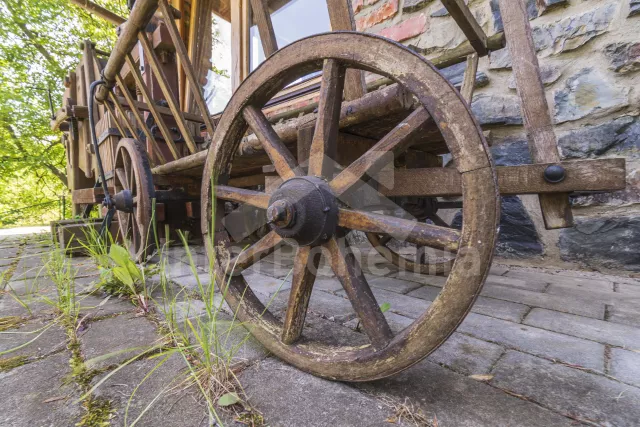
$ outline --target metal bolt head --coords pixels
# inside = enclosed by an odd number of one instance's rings
[[[566,176],[566,172],[563,166],[557,165],[551,165],[546,168],[544,172],[544,178],[547,182],[552,183],[559,183],[564,180]]]
[[[294,222],[294,210],[292,205],[288,201],[284,200],[278,200],[268,207],[266,214],[267,219],[268,223],[273,224],[279,227],[284,228],[291,226]]]

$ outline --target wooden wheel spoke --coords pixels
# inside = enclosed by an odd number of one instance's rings
[[[245,203],[259,208],[266,209],[268,208],[269,204],[270,195],[266,193],[250,190],[226,186],[219,185],[215,187],[215,196],[220,199],[232,201],[239,203]]]
[[[345,79],[345,67],[334,59],[325,59],[319,96],[317,121],[310,151],[309,164],[309,176],[332,176],[332,161],[335,157],[339,126],[340,110]]]
[[[372,233],[383,234],[387,234],[397,239],[414,243],[418,245],[428,246],[434,248],[457,252],[459,246],[460,232],[457,230],[400,218],[360,211],[356,211],[347,209],[340,209],[339,218],[339,225],[346,228]]]
[[[243,112],[243,115],[247,123],[258,139],[271,160],[281,178],[285,180],[297,176],[303,175],[297,164],[296,160],[275,131],[264,114],[260,109],[253,106],[246,106]]]
[[[124,169],[122,168],[115,168],[115,172],[117,177],[120,182],[121,187],[124,189],[128,189],[129,187],[126,174]]]
[[[319,261],[319,256],[315,256],[311,247],[307,246],[298,248],[295,259],[291,291],[283,325],[283,329],[281,339],[284,344],[291,344],[298,340],[302,332],[307,311],[315,279]]]
[[[258,241],[235,257],[230,261],[229,268],[234,269],[233,273],[239,272],[249,267],[258,261],[274,252],[282,244],[282,239],[275,231],[271,231]]]
[[[330,185],[337,197],[362,180],[365,174],[372,176],[379,172],[385,165],[393,161],[396,155],[405,150],[414,141],[414,137],[423,130],[425,125],[431,121],[431,116],[423,107],[419,107],[387,134],[369,150],[340,173],[331,181]]]
[[[344,247],[334,237],[325,244],[330,253],[330,263],[334,272],[340,281],[353,307],[361,322],[364,331],[370,339],[373,346],[377,348],[383,348],[389,343],[393,336],[392,332],[368,284],[354,255],[348,249],[348,244],[344,238]]]

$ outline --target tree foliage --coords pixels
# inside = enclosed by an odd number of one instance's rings
[[[0,227],[13,224],[41,223],[58,217],[58,196],[68,193],[66,186],[65,155],[60,133],[50,130],[51,111],[49,97],[55,110],[59,107],[64,89],[62,82],[69,70],[75,69],[82,53],[78,46],[83,40],[91,40],[100,49],[109,51],[116,37],[113,26],[64,0],[0,0],[0,189]],[[125,17],[127,12],[124,0],[98,0],[96,2]]]

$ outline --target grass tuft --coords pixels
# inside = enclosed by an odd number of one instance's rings
[[[7,372],[17,367],[20,367],[28,362],[28,357],[24,356],[15,356],[8,358],[0,358],[0,373]]]
[[[1,317],[0,320],[0,332],[1,332],[21,326],[25,321],[25,319],[19,316],[9,316],[7,317]]]

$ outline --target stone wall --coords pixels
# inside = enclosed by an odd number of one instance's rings
[[[498,255],[504,261],[514,263],[600,269],[623,273],[640,272],[640,125],[637,88],[640,78],[640,0],[526,0],[550,109],[555,121],[560,153],[564,159],[584,159],[622,157],[627,159],[628,189],[614,193],[572,197],[572,205],[577,227],[547,232],[542,221],[537,196],[505,197]],[[358,30],[380,34],[399,41],[431,59],[460,45],[466,38],[438,0],[352,0]],[[497,165],[531,163],[511,67],[511,58],[506,48],[481,59],[477,87],[471,107],[484,128],[492,130],[493,152]],[[489,37],[503,29],[497,0],[467,0],[472,11]],[[444,71],[450,79],[460,79],[464,70],[463,64]]]

